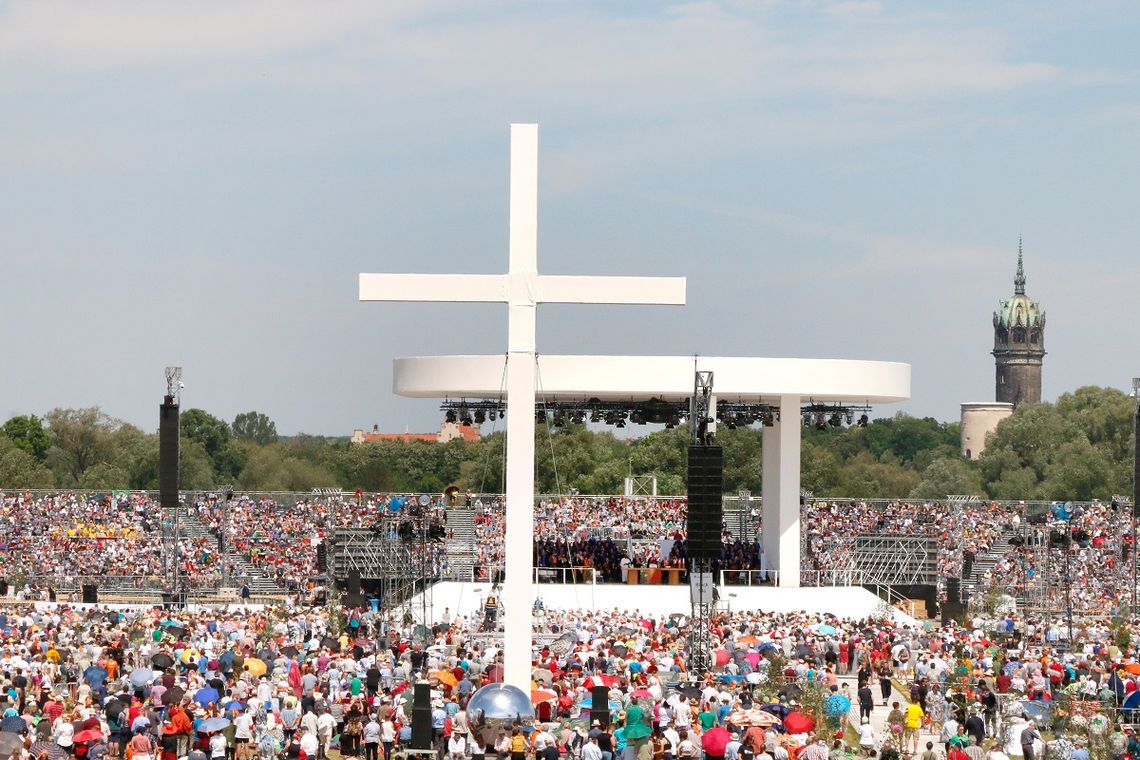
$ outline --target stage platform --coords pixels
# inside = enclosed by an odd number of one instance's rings
[[[882,608],[883,602],[872,592],[859,586],[782,588],[772,587],[718,586],[719,608],[727,611],[744,609],[771,612],[803,611],[834,614],[841,617],[856,618],[870,617]],[[545,609],[610,610],[638,610],[658,615],[689,613],[691,605],[688,586],[630,586],[619,584],[552,584],[532,585],[532,600],[540,599]],[[430,617],[437,621],[444,619],[445,611],[448,616],[477,614],[482,608],[483,600],[491,590],[490,583],[440,582],[433,586],[427,596]],[[897,609],[891,608],[898,624],[921,626],[921,622]],[[407,602],[407,608],[418,616],[424,601],[419,594]]]

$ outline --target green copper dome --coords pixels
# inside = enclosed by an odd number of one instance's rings
[[[997,315],[997,320],[1000,325],[1010,328],[1016,326],[1031,327],[1040,325],[1042,314],[1038,304],[1024,294],[1017,294],[1012,298],[1002,302]]]

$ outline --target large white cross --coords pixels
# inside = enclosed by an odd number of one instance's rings
[[[511,124],[509,263],[507,275],[379,274],[359,274],[359,297],[361,301],[489,302],[508,303],[506,528],[505,543],[505,576],[501,598],[504,609],[504,681],[529,692],[531,680],[531,616],[533,561],[534,456],[536,380],[536,306],[542,303],[653,304],[684,305],[686,283],[684,278],[540,276],[537,271],[537,216],[538,128],[537,124]]]

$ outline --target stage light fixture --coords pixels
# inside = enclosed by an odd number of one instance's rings
[[[484,410],[479,409],[474,412],[474,423],[482,425],[486,420],[486,414]]]
[[[451,409],[448,409],[445,414],[445,422],[453,424],[457,422],[457,416],[455,410]]]

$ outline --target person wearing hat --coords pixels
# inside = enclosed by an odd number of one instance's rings
[[[627,747],[631,748],[636,760],[652,760],[652,747],[650,741],[652,731],[645,718],[644,710],[636,703],[632,703],[625,713],[625,726],[624,735]]]

